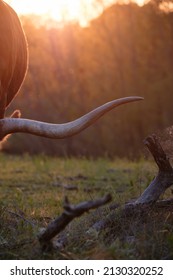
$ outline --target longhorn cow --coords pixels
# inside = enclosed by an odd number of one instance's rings
[[[28,51],[26,38],[17,14],[10,6],[3,1],[0,0],[0,141],[8,134],[19,132],[27,133],[49,138],[57,138],[57,139],[69,137],[80,132],[92,124],[107,112],[120,105],[131,102],[140,100],[144,98],[133,96],[122,98],[106,103],[74,121],[62,124],[53,124],[20,118],[20,111],[16,111],[8,118],[5,117],[5,111],[18,92],[23,82],[26,75],[28,63]]]

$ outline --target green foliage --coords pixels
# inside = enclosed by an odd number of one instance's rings
[[[66,246],[60,250],[45,254],[41,252],[37,238],[40,228],[46,227],[49,222],[62,213],[64,196],[68,196],[72,205],[84,201],[99,198],[107,193],[111,193],[113,197],[113,204],[117,203],[120,207],[126,202],[138,197],[152,179],[156,171],[156,167],[147,161],[130,162],[126,160],[115,160],[101,159],[94,160],[66,158],[67,159],[54,158],[43,156],[9,156],[1,154],[0,161],[0,259],[168,259],[173,258],[172,252],[173,246],[173,215],[163,210],[157,212],[151,211],[142,217],[135,215],[129,218],[120,218],[121,208],[117,211],[112,213],[109,224],[101,233],[90,227],[96,222],[105,217],[109,214],[109,206],[93,211],[74,220],[65,230]],[[164,197],[170,197],[170,190],[168,190]]]

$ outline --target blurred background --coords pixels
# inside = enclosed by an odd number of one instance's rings
[[[166,127],[168,135],[172,135],[173,113],[173,5],[170,1],[129,2],[105,1],[88,1],[88,7],[86,1],[64,1],[65,5],[56,14],[56,8],[61,1],[54,1],[54,9],[50,9],[52,1],[47,1],[50,5],[42,14],[33,10],[34,4],[15,0],[17,1],[5,1],[11,4],[20,15],[28,42],[30,56],[28,74],[20,92],[8,109],[8,115],[15,109],[20,109],[23,117],[48,122],[61,123],[73,120],[100,105],[113,99],[133,95],[143,96],[145,101],[124,105],[109,113],[95,124],[80,134],[65,140],[51,140],[25,134],[18,134],[11,136],[2,149],[7,153],[41,153],[60,156],[77,156],[96,157],[107,156],[112,158],[117,156],[133,158],[139,157],[143,152],[143,139],[149,134],[156,132],[161,133]],[[76,4],[80,2],[80,9]],[[24,5],[23,10],[20,2]]]

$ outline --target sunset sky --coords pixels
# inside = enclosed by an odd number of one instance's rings
[[[78,21],[83,26],[85,26],[89,20],[98,16],[102,12],[104,8],[116,2],[115,0],[21,0],[6,0],[5,2],[9,3],[16,11],[17,13],[22,14],[31,14],[42,15],[51,18],[60,22],[63,21],[67,22],[73,20]],[[145,0],[136,0],[137,4],[142,4]]]

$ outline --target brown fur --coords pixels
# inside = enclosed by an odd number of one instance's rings
[[[27,69],[28,55],[26,39],[19,19],[17,15],[13,9],[3,1],[0,0],[0,118],[4,117],[5,110],[10,103],[18,92],[21,86],[26,74]]]

